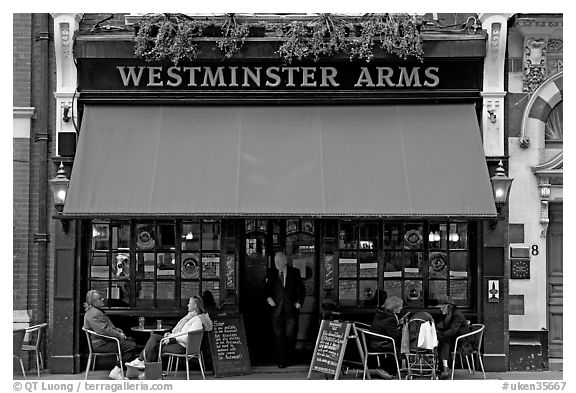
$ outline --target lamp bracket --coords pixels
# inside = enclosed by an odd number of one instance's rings
[[[33,235],[33,242],[35,243],[39,243],[43,242],[48,243],[50,240],[50,235],[46,233],[43,234],[35,233]]]

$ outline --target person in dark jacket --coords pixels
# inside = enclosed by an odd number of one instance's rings
[[[276,359],[280,368],[286,367],[287,363],[290,358],[295,347],[298,329],[298,323],[299,313],[304,301],[306,290],[301,277],[300,271],[294,267],[287,266],[287,258],[285,254],[281,252],[276,252],[274,260],[276,269],[270,269],[266,278],[265,291],[266,298],[268,304],[272,309],[271,314],[273,331],[275,338],[275,347]]]
[[[126,336],[122,330],[115,327],[109,317],[105,315],[101,309],[104,303],[103,298],[99,292],[95,290],[89,290],[86,296],[84,323],[83,327],[99,334],[114,337],[119,339],[122,360],[127,362],[131,361],[137,357],[138,353],[136,344],[132,338]],[[112,353],[117,352],[117,343],[113,340],[91,335],[93,349],[98,352],[108,352]],[[122,379],[121,368],[122,366],[118,360],[115,367],[108,376],[112,379]]]
[[[441,310],[443,318],[436,325],[436,329],[438,340],[438,357],[441,362],[442,367],[442,371],[440,375],[441,379],[449,378],[450,372],[448,365],[450,354],[454,346],[456,338],[461,335],[470,332],[469,322],[464,315],[457,307],[451,297],[445,296],[439,300],[438,307]]]
[[[400,349],[402,334],[402,328],[405,316],[399,319],[397,314],[399,314],[403,306],[403,302],[401,298],[393,296],[386,300],[383,306],[378,308],[370,328],[371,332],[388,336],[394,339],[397,356],[400,356]],[[367,335],[367,344],[369,351],[380,352],[393,352],[392,343],[388,340],[381,339],[375,336]],[[382,367],[378,371],[381,376],[386,379],[391,379],[397,372],[395,361],[391,355],[380,359]]]

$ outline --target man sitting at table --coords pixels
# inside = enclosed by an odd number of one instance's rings
[[[125,364],[137,368],[144,368],[145,362],[154,362],[158,360],[158,352],[160,341],[164,338],[170,338],[169,343],[162,346],[162,353],[180,353],[185,354],[187,345],[187,335],[181,333],[199,330],[210,331],[213,327],[212,322],[208,315],[205,311],[202,299],[198,296],[194,296],[190,298],[188,305],[188,313],[177,324],[171,332],[167,333],[163,336],[156,334],[151,335],[144,349],[137,358]]]
[[[407,315],[407,313],[399,319],[398,315],[401,311],[403,307],[403,300],[395,295],[386,299],[384,305],[378,307],[370,328],[371,332],[384,335],[393,338],[395,343],[397,356],[400,356],[400,348],[402,333],[402,327]],[[368,335],[367,340],[368,349],[372,352],[394,352],[391,341],[374,336]],[[385,379],[392,379],[397,372],[395,359],[390,356],[381,359],[382,368],[376,369],[380,376]]]
[[[117,338],[119,340],[122,359],[129,361],[133,359],[137,356],[137,346],[133,339],[125,335],[121,329],[115,327],[111,320],[104,313],[101,309],[104,304],[103,296],[96,290],[89,290],[86,296],[84,323],[83,327],[99,334]],[[98,352],[108,352],[112,353],[117,352],[117,345],[115,341],[98,336],[91,335],[91,341],[94,350]],[[110,379],[122,379],[121,366],[119,360],[116,365],[109,375]]]

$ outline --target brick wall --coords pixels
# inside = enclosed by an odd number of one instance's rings
[[[14,310],[28,310],[28,282],[30,221],[30,138],[14,138],[13,143],[13,304]],[[31,23],[32,19],[30,14],[13,14],[13,106],[18,107],[31,107],[31,88],[32,30]]]
[[[13,14],[13,105],[16,107],[30,107],[31,59],[32,33],[31,28],[31,14]]]
[[[29,232],[29,175],[30,142],[28,138],[15,138],[13,141],[13,306],[14,310],[27,310],[28,286],[28,267],[29,249],[28,244]]]

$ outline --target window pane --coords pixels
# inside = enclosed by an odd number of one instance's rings
[[[377,278],[378,266],[377,256],[375,252],[359,252],[359,258],[360,266],[359,264],[360,272],[360,277]]]
[[[459,278],[468,278],[468,270],[469,260],[467,251],[458,251],[456,252],[452,251],[450,255],[450,277],[458,279]]]
[[[397,249],[402,248],[401,223],[384,223],[384,248],[391,249]]]
[[[561,101],[553,108],[549,114],[545,124],[545,142],[554,141],[563,141],[563,101]]]
[[[341,253],[339,260],[339,277],[353,277],[353,278],[357,277],[357,265],[358,263],[355,257],[355,253]]]
[[[450,280],[450,294],[457,305],[464,306],[469,305],[470,281],[468,280]]]
[[[314,232],[314,221],[310,219],[305,219],[307,220],[302,220],[302,231],[305,232],[313,234]]]
[[[156,238],[154,229],[154,225],[150,223],[145,224],[138,224],[136,228],[136,246],[138,250],[153,250],[156,244]]]
[[[255,255],[267,256],[266,247],[266,238],[263,236],[255,234],[255,235],[246,238],[246,255],[250,256]]]
[[[108,224],[92,224],[92,250],[109,250],[109,228]]]
[[[159,246],[167,248],[175,249],[174,248],[176,244],[175,233],[175,224],[158,224],[158,240]]]
[[[204,301],[206,307],[216,307],[220,304],[219,287],[219,281],[204,281],[202,285],[202,291],[203,289],[202,298]],[[211,305],[210,302],[212,301],[214,302]]]
[[[182,226],[182,250],[189,250],[200,251],[200,223],[183,223]]]
[[[136,253],[137,270],[136,274],[137,278],[154,279],[155,261],[155,257],[154,253]]]
[[[112,249],[129,249],[130,245],[130,224],[114,224],[112,228]]]
[[[422,252],[406,252],[403,254],[404,266],[404,277],[422,277],[423,273],[422,268],[423,255]]]
[[[340,305],[345,306],[356,306],[357,286],[357,282],[354,280],[347,280],[341,279],[339,282],[339,299]]]
[[[447,289],[447,282],[443,280],[429,280],[429,292],[430,304],[433,305],[437,304],[437,300],[448,294]]]
[[[157,307],[161,309],[170,308],[174,308],[174,282],[170,281],[166,282],[167,281],[158,281],[156,285],[157,285]]]
[[[337,242],[336,240],[338,228],[338,222],[335,220],[332,220],[325,222],[325,231],[324,246],[326,252],[334,252],[337,246]]]
[[[131,295],[130,290],[130,283],[125,281],[123,282],[115,281],[117,282],[112,282],[109,303],[108,303],[110,307],[130,307],[130,299]]]
[[[429,257],[429,278],[433,279],[436,278],[447,278],[448,265],[447,264],[447,257],[445,252],[430,252]]]
[[[202,238],[202,250],[220,250],[220,221],[204,221],[202,224],[202,229],[203,233]]]
[[[130,276],[130,258],[129,253],[125,252],[116,252],[112,254],[111,262],[112,264],[112,279],[120,279],[129,280]]]
[[[396,296],[402,299],[403,299],[402,293],[402,289],[403,285],[401,280],[385,280],[384,283],[384,289],[386,292],[388,298],[393,297],[391,296]]]
[[[377,280],[360,280],[359,292],[360,300],[362,306],[371,306],[375,307],[377,304],[377,296],[376,298],[377,290]]]
[[[287,234],[289,234],[294,233],[299,231],[299,220],[287,220],[286,229]]]
[[[157,253],[157,271],[156,273],[158,278],[164,278],[162,279],[170,278],[174,279],[175,275],[175,254],[167,252],[165,253]]]
[[[428,235],[428,243],[430,249],[441,249],[445,250],[447,247],[447,224],[443,223],[430,223],[430,231]]]
[[[202,258],[202,278],[220,278],[220,255],[216,253],[203,253]]]
[[[403,263],[403,256],[402,252],[386,252],[385,256],[384,277],[398,277],[398,278],[402,277]]]
[[[409,249],[422,249],[423,245],[423,225],[420,223],[408,223],[410,224],[405,224],[403,238],[404,244],[404,248]]]
[[[378,223],[367,223],[359,222],[359,249],[376,249],[379,247],[378,236]]]
[[[154,288],[154,282],[147,282],[137,281],[136,285],[137,291],[136,306],[140,308],[153,308]]]
[[[350,222],[342,221],[340,225],[339,242],[339,249],[354,249],[358,248],[358,244],[357,240],[358,236],[358,227],[357,222]]]
[[[450,223],[449,239],[450,249],[468,249],[467,223]]]
[[[182,253],[181,274],[182,279],[198,279],[200,272],[200,259],[199,254],[195,253]]]
[[[197,281],[181,281],[181,298],[180,307],[187,307],[190,298],[195,295],[200,295],[200,283]]]
[[[423,301],[422,280],[405,280],[404,283],[404,297],[405,305],[411,307],[419,306],[423,306]]]

